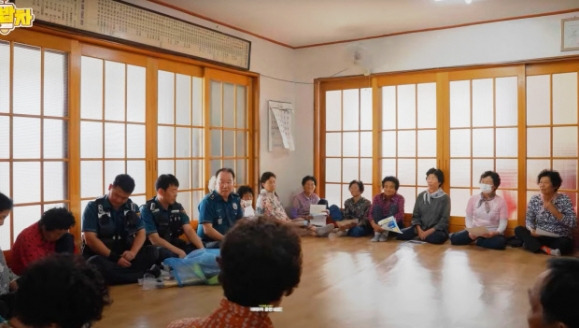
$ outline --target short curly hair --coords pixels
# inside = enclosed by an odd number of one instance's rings
[[[73,214],[64,207],[56,207],[48,210],[44,212],[39,222],[39,226],[44,228],[46,231],[61,230],[67,230],[71,227],[75,225],[75,219]]]
[[[219,276],[226,298],[230,301],[246,307],[255,307],[261,305],[270,304],[281,299],[284,295],[289,296],[299,283],[302,270],[302,254],[300,238],[293,227],[275,219],[260,217],[255,220],[241,220],[226,234],[222,243],[220,263],[221,269]]]
[[[83,258],[77,255],[63,254],[54,254],[37,261],[30,265],[18,281],[19,288],[14,300],[14,315],[25,325],[35,327],[46,327],[54,324],[58,327],[65,328],[79,328],[90,327],[91,323],[101,319],[104,306],[109,305],[111,302],[108,289],[102,276],[94,267],[87,264]]]
[[[539,184],[542,177],[549,177],[550,181],[556,193],[562,184],[562,179],[558,171],[544,169],[538,175],[537,180],[537,184]]]

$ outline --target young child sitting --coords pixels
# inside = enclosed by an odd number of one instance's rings
[[[252,188],[248,186],[244,185],[245,186],[240,186],[238,189],[238,193],[241,199],[241,206],[243,210],[243,217],[248,218],[255,217],[255,211],[253,207],[253,200],[254,196]]]

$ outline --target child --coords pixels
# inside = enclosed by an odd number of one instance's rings
[[[252,188],[244,185],[245,186],[240,186],[238,189],[238,193],[241,199],[241,206],[243,209],[244,217],[246,218],[255,217],[255,212],[253,206],[253,199],[254,197]]]

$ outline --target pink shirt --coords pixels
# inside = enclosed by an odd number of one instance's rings
[[[483,226],[492,231],[496,230],[503,233],[507,225],[508,215],[507,205],[503,198],[497,195],[492,200],[486,201],[481,201],[481,194],[474,194],[469,200],[467,205],[465,222],[466,228],[479,227],[483,227]]]

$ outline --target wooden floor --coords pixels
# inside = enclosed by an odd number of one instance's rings
[[[509,248],[505,251],[484,250],[475,246],[457,247],[447,243],[443,245],[413,244],[393,240],[383,243],[371,243],[368,238],[351,238],[345,237],[334,239],[308,237],[303,239],[304,263],[300,287],[282,302],[283,312],[270,315],[276,327],[447,327],[526,327],[526,314],[528,310],[527,290],[532,284],[537,274],[544,270],[548,256],[528,253],[519,248]],[[171,320],[183,317],[204,316],[212,312],[222,297],[221,286],[194,286],[143,291],[138,285],[112,287],[113,304],[105,310],[104,317],[95,327],[165,327]]]

